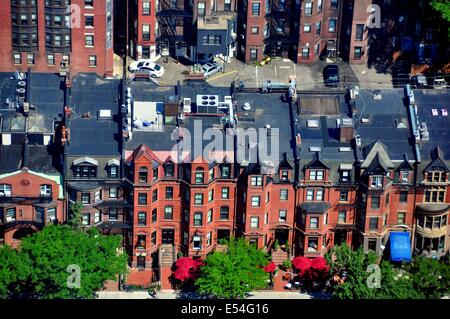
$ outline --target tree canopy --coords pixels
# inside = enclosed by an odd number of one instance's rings
[[[226,244],[228,249],[224,252],[215,252],[207,256],[205,263],[201,268],[202,275],[195,283],[200,293],[214,296],[218,298],[243,298],[252,290],[264,288],[267,284],[268,274],[262,269],[268,262],[268,256],[263,251],[258,249],[242,238],[237,240],[232,237]]]

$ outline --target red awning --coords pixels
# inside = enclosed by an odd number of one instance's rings
[[[302,272],[310,268],[312,264],[312,262],[309,258],[299,256],[301,257],[295,257],[292,261],[292,265],[293,265],[295,269],[302,271]]]
[[[270,273],[275,271],[276,269],[276,265],[273,261],[267,265],[263,268],[265,272]]]

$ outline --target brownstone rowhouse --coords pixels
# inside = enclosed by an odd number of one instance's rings
[[[63,60],[72,74],[83,72],[94,72],[102,76],[112,74],[113,68],[113,0],[86,1],[82,0],[72,0],[72,16],[71,27],[66,26],[66,21],[70,21],[69,8],[69,1],[41,0],[5,0],[0,2],[0,34],[2,41],[2,45],[0,49],[0,71],[5,72],[18,71],[25,71],[29,68],[36,72],[46,72],[59,73]]]

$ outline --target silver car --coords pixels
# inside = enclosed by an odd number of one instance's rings
[[[207,63],[201,66],[204,74],[205,79],[216,73],[217,73],[223,70],[222,66],[215,62],[210,62],[212,63]]]

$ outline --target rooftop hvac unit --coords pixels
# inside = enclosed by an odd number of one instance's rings
[[[345,126],[350,127],[348,126],[353,126],[353,122],[352,119],[348,118],[344,118],[343,120],[342,118],[342,125]]]
[[[315,146],[310,146],[309,149],[310,152],[321,152],[321,147]]]
[[[183,98],[183,112],[187,113],[191,113],[191,98]]]
[[[319,126],[319,121],[317,120],[307,120],[307,127],[310,128],[318,128]]]
[[[232,103],[232,97],[230,96],[224,96],[224,102],[231,103]]]
[[[104,110],[99,110],[98,118],[101,119],[108,119],[112,118],[112,115],[111,110],[107,109],[102,109]]]
[[[373,93],[373,99],[376,100],[380,100],[382,99],[382,95],[380,90],[375,90]]]
[[[362,146],[361,136],[360,135],[356,135],[355,137],[355,141],[357,146],[360,147]]]
[[[30,106],[29,102],[24,102],[23,105],[23,111],[24,113],[28,113],[30,110]]]

